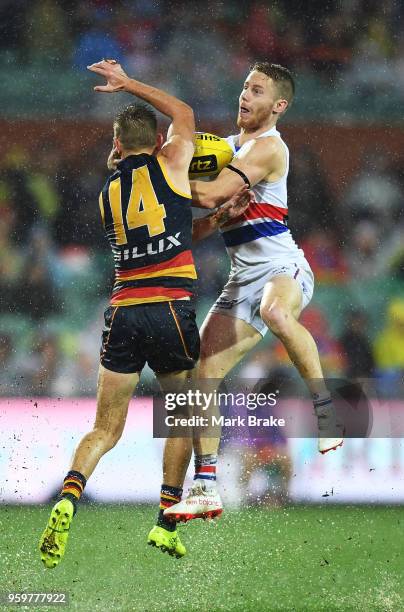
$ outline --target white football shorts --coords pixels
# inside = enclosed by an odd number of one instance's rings
[[[299,283],[302,294],[302,308],[306,307],[312,298],[314,287],[314,275],[306,259],[302,258],[295,261],[279,262],[273,262],[263,265],[255,265],[250,267],[235,270],[230,272],[229,280],[224,287],[222,293],[208,312],[218,313],[243,320],[255,328],[264,337],[268,329],[260,316],[260,306],[266,283],[276,276],[283,275],[293,278]]]

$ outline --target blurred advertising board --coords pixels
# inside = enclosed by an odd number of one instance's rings
[[[63,478],[68,469],[74,449],[81,437],[91,429],[94,421],[96,404],[95,399],[1,398],[0,403],[0,504],[46,503],[59,489]],[[282,447],[292,458],[293,474],[288,487],[292,501],[323,503],[404,503],[404,440],[400,437],[388,437],[388,427],[384,425],[385,437],[352,438],[346,439],[342,448],[322,456],[317,451],[316,438],[287,438]],[[151,398],[138,398],[131,401],[124,433],[116,447],[102,458],[86,488],[89,498],[101,502],[157,502],[161,481],[161,461],[164,442],[163,438],[153,438],[153,404]],[[243,458],[244,441],[236,437],[225,444],[220,458],[219,473],[220,488],[227,503],[236,506],[240,495],[240,474]],[[377,421],[387,424],[393,415],[403,414],[404,402],[390,401],[377,405]],[[313,412],[310,403],[295,400],[284,401],[285,413]],[[191,465],[188,477],[193,477]]]

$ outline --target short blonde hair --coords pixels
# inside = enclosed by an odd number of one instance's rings
[[[116,117],[113,124],[114,132],[115,137],[119,139],[124,150],[135,150],[147,147],[152,147],[156,144],[157,128],[157,120],[156,115],[153,109],[146,105],[141,103],[136,103],[128,106],[120,111]]]

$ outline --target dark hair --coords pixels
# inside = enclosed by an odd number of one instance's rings
[[[157,118],[154,110],[145,104],[141,103],[136,103],[128,106],[120,111],[116,117],[113,124],[115,137],[119,138],[123,148],[126,150],[135,150],[154,146],[156,142],[157,126]]]
[[[294,80],[290,71],[286,68],[278,64],[274,64],[269,62],[255,62],[250,68],[250,72],[255,70],[261,72],[272,79],[275,83],[280,97],[286,99],[290,105],[292,103],[295,91],[295,87]]]

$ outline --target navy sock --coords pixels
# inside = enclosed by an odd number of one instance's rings
[[[64,498],[68,499],[72,502],[74,509],[74,515],[77,511],[77,506],[85,487],[87,481],[83,474],[79,472],[74,470],[70,470],[65,477],[62,489],[58,499],[62,499]]]
[[[157,525],[169,531],[175,531],[176,527],[176,521],[171,520],[164,516],[164,510],[181,501],[183,489],[181,488],[170,486],[163,484],[161,487],[160,500],[160,504],[159,513],[157,519]]]

